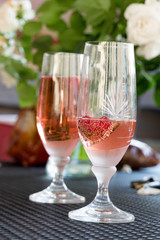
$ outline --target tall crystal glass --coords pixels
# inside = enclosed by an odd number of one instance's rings
[[[39,93],[37,113],[37,125],[38,131],[44,146],[49,156],[49,160],[54,167],[54,176],[52,182],[49,187],[37,193],[30,195],[29,198],[31,201],[43,203],[80,203],[85,201],[85,198],[70,191],[65,184],[63,180],[63,170],[65,166],[70,160],[69,156],[73,151],[77,144],[79,139],[76,121],[77,113],[77,105],[79,85],[81,65],[82,64],[83,54],[65,53],[57,53],[53,54],[49,53],[45,53],[43,58],[40,89]]]
[[[80,209],[69,212],[69,217],[76,220],[92,222],[109,223],[115,223],[130,222],[134,220],[134,216],[131,214],[123,211],[114,206],[109,197],[108,190],[108,185],[111,177],[116,171],[116,166],[124,155],[129,145],[134,133],[136,122],[136,84],[135,69],[134,48],[131,43],[113,42],[87,42],[85,46],[83,63],[82,68],[82,75],[78,105],[78,129],[80,138],[87,154],[92,164],[92,170],[97,179],[98,185],[98,191],[94,200],[87,206]]]

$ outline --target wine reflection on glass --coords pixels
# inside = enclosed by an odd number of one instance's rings
[[[134,48],[131,43],[113,42],[88,42],[85,44],[84,57],[82,67],[82,75],[78,105],[78,129],[80,138],[88,156],[93,165],[92,170],[97,179],[98,185],[98,191],[94,200],[87,206],[80,209],[69,212],[69,217],[76,220],[92,222],[109,223],[117,223],[130,222],[134,220],[134,216],[131,214],[121,210],[114,206],[109,197],[108,190],[109,181],[116,171],[116,166],[124,155],[129,145],[134,133],[136,122],[136,82],[135,71]]]
[[[55,54],[49,53],[45,53],[43,57],[42,67],[40,88],[38,100],[37,117],[37,128],[45,149],[49,155],[49,160],[54,167],[54,176],[51,184],[45,189],[37,193],[32,194],[28,197],[32,201],[42,203],[80,203],[85,201],[85,198],[70,191],[65,184],[63,178],[63,170],[65,166],[70,160],[69,156],[73,151],[77,144],[79,139],[76,121],[77,113],[78,90],[79,90],[80,73],[83,56],[83,54],[66,53],[60,52]]]

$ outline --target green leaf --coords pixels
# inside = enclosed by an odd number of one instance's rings
[[[48,51],[53,43],[53,40],[51,36],[49,35],[44,35],[40,37],[33,41],[33,47],[41,50]]]
[[[8,60],[8,57],[4,56],[5,55],[0,54],[0,63],[4,65]]]
[[[38,14],[41,13],[46,12],[50,9],[53,8],[54,2],[56,1],[52,0],[54,1],[48,0],[46,1],[43,3],[41,4],[43,5],[39,5],[41,6],[37,9],[36,13]]]
[[[35,104],[37,100],[36,91],[36,90],[35,86],[30,85],[26,82],[19,82],[17,86],[17,91],[19,98],[19,103],[21,108],[22,106],[22,108],[31,106]]]
[[[109,36],[112,41],[114,40],[111,34],[113,30],[114,26],[114,18],[112,19],[111,20],[110,15],[107,15],[105,20],[101,23],[95,26],[93,26],[93,30],[92,34],[96,36],[98,35],[102,35]],[[106,38],[105,40],[107,40]]]
[[[63,51],[62,46],[59,44],[54,44],[51,48],[51,52],[59,52]]]
[[[66,30],[67,28],[67,26],[65,22],[61,19],[60,18],[56,24],[47,24],[48,29],[55,31],[61,32],[62,31]]]
[[[14,65],[14,61],[16,61],[12,59],[12,58],[0,55],[0,62],[3,66],[3,67],[7,73],[13,77],[14,78],[18,80],[20,79],[19,74],[17,71],[17,69]],[[20,65],[22,64],[20,63],[22,62],[18,61]]]
[[[17,60],[9,58],[7,62],[5,64],[5,70],[13,77],[20,81],[32,81],[37,79],[37,72],[36,72],[32,69],[30,68],[19,60]]]
[[[19,70],[20,80],[29,81],[33,81],[37,79],[37,72],[36,72],[32,69],[26,66],[24,66]]]
[[[33,56],[33,63],[37,65],[39,67],[39,71],[41,69],[42,61],[44,52],[42,51],[37,51]]]
[[[40,16],[44,15],[43,16],[43,20],[44,19],[48,21],[51,21],[49,20],[54,14],[58,14],[63,13],[69,10],[73,9],[74,3],[75,0],[47,0],[49,1],[45,1],[37,10],[37,14]],[[47,12],[48,14],[48,19],[47,16]]]
[[[28,47],[28,46],[30,43],[32,39],[32,36],[24,35],[23,35],[20,40],[23,47]]]
[[[158,107],[159,106],[160,108],[160,71],[155,77],[156,84],[155,85],[154,96],[154,100]]]
[[[84,31],[86,27],[86,23],[84,19],[80,13],[76,12],[75,12],[71,15],[70,19],[70,23],[72,28],[80,32],[83,32]]]
[[[91,26],[95,26],[99,24],[105,20],[106,18],[107,13],[110,6],[110,0],[93,0],[95,1],[89,0],[78,0],[75,2],[75,6],[78,11],[85,13],[85,16],[87,23],[93,25]]]
[[[54,0],[49,0],[51,1],[47,1],[43,3],[37,11],[37,15],[39,20],[40,21],[44,24],[49,25],[55,24],[59,21],[60,17],[60,14],[63,13],[63,9],[59,3],[58,3]]]
[[[10,63],[12,62],[9,62],[5,64],[4,68],[7,73],[14,78],[18,80],[20,79],[20,77],[19,73],[18,73],[16,68],[15,68],[13,64]]]
[[[50,25],[55,24],[59,21],[60,15],[60,13],[58,12],[52,13],[54,12],[49,12],[46,14],[42,14],[44,15],[39,16],[39,20],[43,23],[47,25]]]
[[[111,3],[110,0],[98,0],[99,3],[103,9],[107,12],[110,7]]]
[[[59,4],[63,12],[66,11],[70,10],[74,8],[74,4],[75,0],[56,0],[56,1],[58,4],[58,6]]]
[[[148,60],[148,61],[144,59],[143,58],[144,65],[146,70],[151,71],[155,71],[155,70],[160,68],[160,54],[158,57],[151,59],[153,60]]]
[[[25,57],[28,61],[32,61],[33,59],[32,48],[30,44],[27,48],[26,46],[24,49],[23,48]]]
[[[35,35],[39,33],[42,27],[42,23],[37,21],[31,21],[27,22],[24,26],[23,29],[24,34],[27,35],[31,36]]]
[[[160,80],[160,68],[156,70],[158,71],[153,75],[154,79],[154,82],[159,82]]]
[[[37,72],[36,72],[25,64],[24,64],[20,61],[19,60],[11,59],[11,64],[19,75],[19,79],[20,81],[23,80],[29,81],[30,80],[35,80],[37,77]]]
[[[62,47],[65,51],[68,51],[77,52],[77,50],[82,41],[85,39],[85,36],[73,29],[67,29],[67,30],[59,34],[59,41]]]
[[[145,92],[150,89],[154,86],[154,80],[153,76],[149,73],[143,70],[142,70],[138,72],[137,73],[137,95],[139,96]]]
[[[160,87],[156,87],[155,91],[154,92],[154,100],[158,107],[160,107]]]
[[[23,35],[20,39],[21,44],[22,48],[20,50],[22,49],[22,55],[24,55],[24,56],[28,61],[32,61],[32,48],[31,44],[32,40],[32,37],[30,36]]]

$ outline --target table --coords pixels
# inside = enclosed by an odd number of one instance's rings
[[[28,199],[29,194],[36,192],[48,186],[51,180],[47,175],[44,167],[36,167],[26,168],[19,166],[11,165],[7,166],[3,165],[0,169],[0,240],[11,239],[33,239],[43,240],[47,239],[64,240],[127,240],[160,239],[160,195],[152,196],[141,196],[136,193],[136,190],[130,187],[130,181],[142,179],[145,176],[160,176],[160,168],[159,166],[132,172],[131,174],[121,172],[117,172],[110,182],[110,197],[116,206],[135,215],[136,219],[134,222],[122,224],[105,224],[87,223],[71,220],[67,217],[69,211],[83,206],[92,200],[96,192],[96,181],[94,177],[74,178],[66,178],[65,181],[68,187],[77,193],[86,196],[86,203],[82,204],[69,204],[65,205],[61,204],[39,204],[31,202]]]

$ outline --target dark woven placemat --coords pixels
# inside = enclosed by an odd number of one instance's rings
[[[0,239],[32,239],[79,240],[77,239],[88,240],[121,240],[119,239],[127,240],[160,239],[160,195],[154,196],[139,196],[134,189],[130,188],[130,181],[140,179],[144,176],[156,176],[160,175],[160,171],[154,171],[153,169],[134,172],[132,174],[128,174],[119,172],[112,178],[110,186],[110,197],[116,206],[135,215],[136,219],[135,222],[123,224],[105,224],[85,223],[68,219],[68,211],[84,206],[92,200],[96,192],[96,182],[93,177],[87,178],[67,178],[66,181],[68,187],[79,194],[84,195],[87,200],[84,204],[59,205],[55,204],[39,204],[31,202],[28,199],[29,194],[39,191],[48,186],[51,180],[46,174],[44,168],[25,168],[12,166],[12,167],[2,167],[0,169]]]

